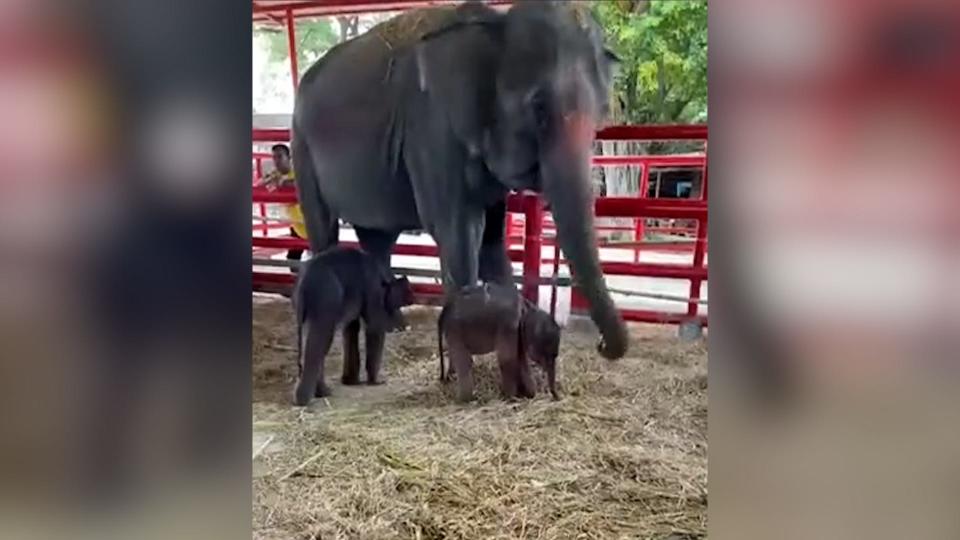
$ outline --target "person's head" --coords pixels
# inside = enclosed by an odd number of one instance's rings
[[[285,174],[289,173],[291,170],[291,157],[290,148],[285,144],[276,144],[271,148],[272,156],[272,160],[275,167],[280,173]]]

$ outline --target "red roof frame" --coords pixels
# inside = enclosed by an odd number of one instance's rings
[[[294,0],[252,0],[253,6],[253,22],[283,25],[288,11],[292,12],[294,18],[316,17],[394,11],[441,5],[455,5],[460,3],[464,0]],[[511,5],[513,0],[484,0],[488,4],[493,6],[502,5]]]

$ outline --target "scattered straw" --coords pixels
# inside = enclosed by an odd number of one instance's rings
[[[411,330],[387,336],[391,353],[384,364],[386,386],[343,387],[339,384],[341,349],[337,339],[327,365],[327,381],[333,391],[329,407],[318,399],[306,410],[288,404],[297,364],[294,356],[255,343],[294,341],[289,302],[280,301],[254,305],[254,420],[283,423],[271,429],[284,445],[257,458],[264,474],[254,478],[254,538],[442,539],[512,539],[703,538],[706,527],[707,493],[706,454],[706,346],[679,343],[673,327],[633,326],[630,357],[611,363],[595,354],[595,338],[568,332],[564,335],[558,379],[563,399],[554,403],[544,391],[534,400],[509,404],[498,397],[498,371],[493,357],[476,358],[477,402],[465,405],[454,404],[455,384],[437,382],[435,309],[414,307],[407,312]]]
[[[273,440],[275,436],[270,436],[267,440],[263,442],[259,448],[255,451],[252,456],[252,460],[256,459],[258,455],[260,455]]]

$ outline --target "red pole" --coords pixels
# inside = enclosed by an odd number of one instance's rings
[[[262,181],[263,175],[263,167],[262,158],[257,157],[255,161],[256,165],[257,179]],[[259,225],[262,227],[261,232],[265,238],[268,234],[268,225],[266,221],[261,221]],[[264,203],[260,203],[259,205],[260,217],[266,217],[266,207]]]
[[[542,205],[540,199],[536,195],[526,194],[523,200],[523,205],[525,217],[525,226],[523,260],[523,295],[533,303],[537,303],[539,285],[542,241]]]
[[[696,242],[694,250],[693,265],[693,269],[702,269],[705,256],[707,231],[707,220],[704,216],[697,219],[697,227]],[[689,297],[691,301],[688,305],[688,316],[693,317],[697,316],[699,304],[693,302],[700,299],[702,281],[698,278],[692,278]],[[707,192],[707,167],[705,162],[703,173],[701,188],[701,199],[706,200]]]
[[[649,188],[649,165],[643,164],[641,169],[641,173],[639,191],[638,197],[642,199],[647,197],[647,195]],[[643,241],[645,232],[645,218],[641,217],[636,219],[635,237],[635,241],[639,242]],[[634,248],[634,262],[639,262],[640,258],[640,247],[638,246]]]
[[[298,77],[297,53],[295,28],[293,12],[292,8],[286,8],[286,17],[288,44],[288,50],[290,58],[291,73],[294,91],[296,92],[298,85]]]
[[[708,200],[707,191],[707,176],[707,161],[706,157],[707,151],[707,143],[705,140],[704,145],[704,149],[705,157],[702,178],[701,182],[700,199],[704,201]]]

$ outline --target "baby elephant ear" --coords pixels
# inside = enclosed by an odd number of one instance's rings
[[[413,296],[408,277],[404,276],[399,278],[393,277],[385,284],[386,288],[386,293],[385,295],[388,309],[392,310],[396,310],[402,307],[413,303]]]

